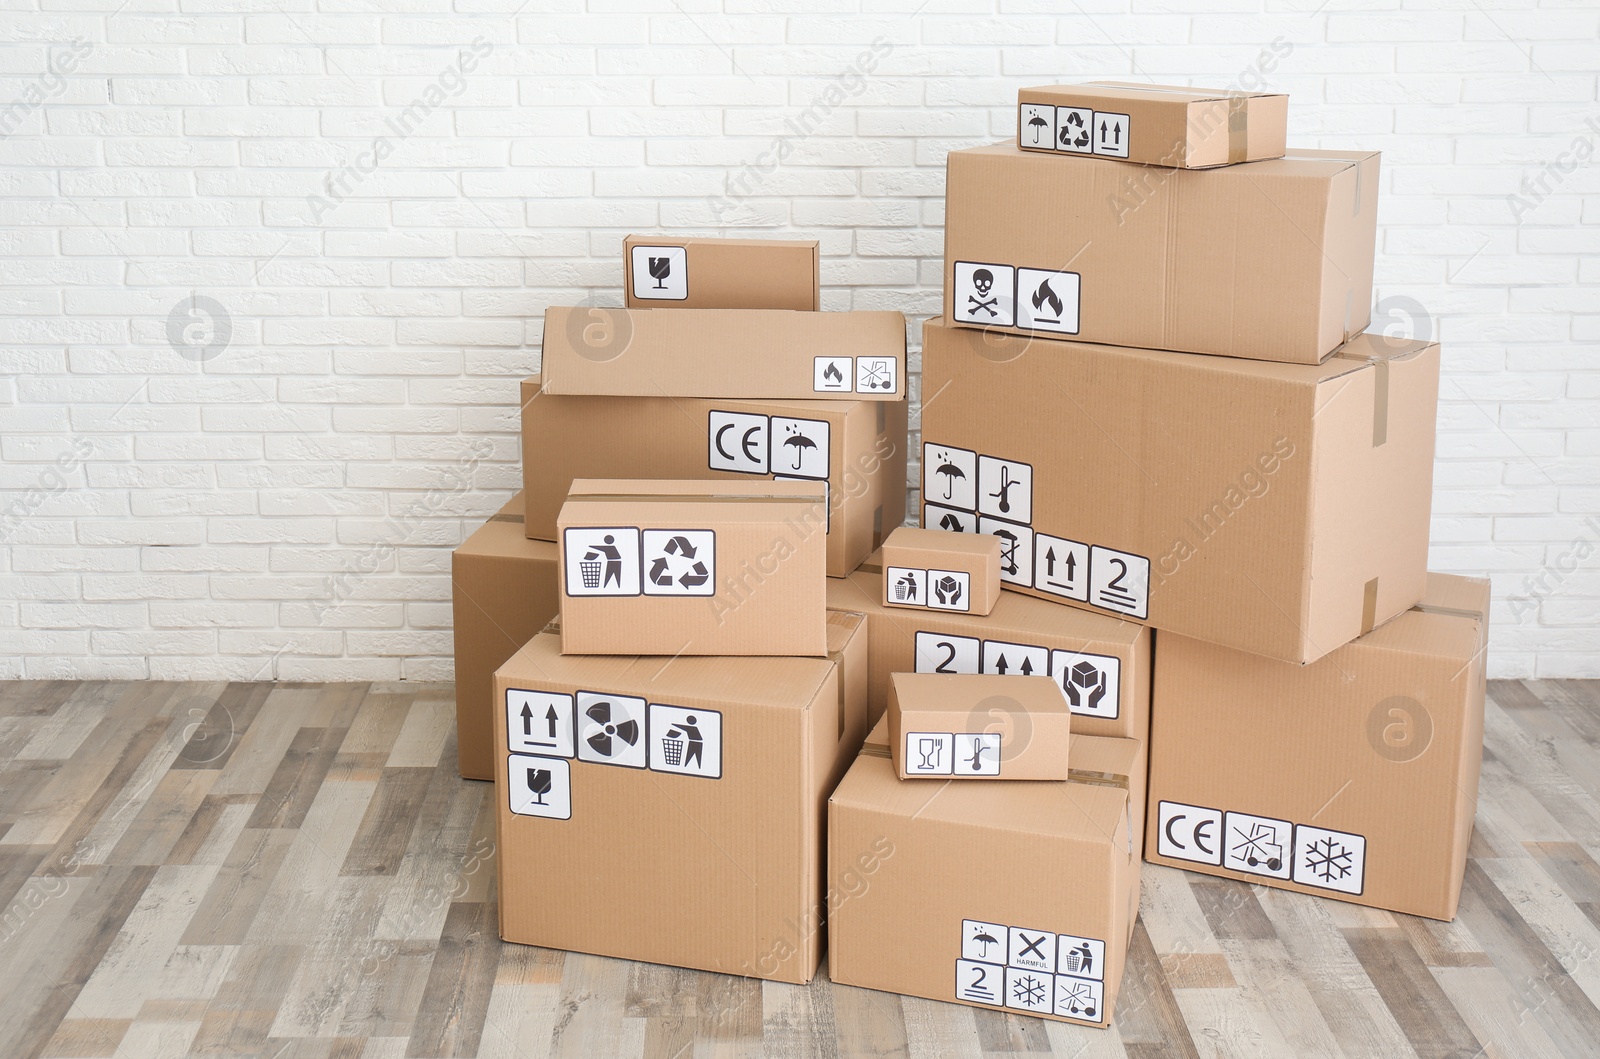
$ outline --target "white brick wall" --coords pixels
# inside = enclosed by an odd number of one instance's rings
[[[1381,0],[1145,0],[999,0],[815,0],[788,13],[769,0],[24,0],[5,5],[0,95],[0,677],[437,678],[449,675],[448,550],[517,486],[516,381],[536,367],[541,308],[553,302],[619,301],[621,239],[628,230],[745,228],[822,239],[826,308],[899,308],[917,319],[937,311],[945,151],[1012,134],[1014,90],[1032,82],[1102,76],[1279,87],[1292,93],[1292,142],[1385,151],[1378,299],[1393,328],[1418,328],[1446,341],[1433,558],[1436,568],[1493,575],[1497,598],[1492,669],[1498,676],[1600,676],[1600,167],[1590,161],[1600,134],[1600,14],[1594,3],[1438,0],[1386,11]],[[206,315],[168,316],[189,297],[226,313],[227,342]]]

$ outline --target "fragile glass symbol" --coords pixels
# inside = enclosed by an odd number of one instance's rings
[[[553,777],[550,769],[543,769],[527,768],[527,785],[529,790],[535,797],[534,804],[543,806],[548,804],[543,797],[552,790]]]
[[[664,257],[648,257],[649,274],[657,281],[654,289],[665,290],[664,280],[671,274],[671,258],[663,256]]]

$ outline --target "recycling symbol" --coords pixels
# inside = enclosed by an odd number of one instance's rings
[[[647,562],[645,592],[654,595],[710,595],[714,593],[713,574],[714,537],[710,531],[647,531],[645,543]]]

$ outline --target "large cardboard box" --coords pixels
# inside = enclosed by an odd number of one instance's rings
[[[786,399],[847,398],[902,402],[906,397],[904,314],[893,311],[814,312],[750,309],[641,309],[551,306],[546,310],[541,365],[545,390],[551,394],[625,396]]]
[[[893,530],[883,544],[881,560],[886,572],[882,602],[887,606],[967,612],[983,616],[991,612],[1000,595],[1000,540],[991,536],[903,526]]]
[[[1161,632],[1156,668],[1146,853],[1153,862],[1445,921],[1455,916],[1475,813],[1482,751],[1489,585],[1486,581],[1432,573],[1421,604],[1310,666],[1299,667]]]
[[[624,243],[625,305],[629,308],[664,306],[683,308],[775,309],[813,311],[820,309],[819,247],[818,241],[702,238],[629,235]]]
[[[1010,678],[980,674],[940,675],[921,673],[891,673],[887,716],[891,756],[899,778],[1029,781],[1044,780],[1065,781],[1068,777],[1071,716],[1062,687],[1046,675]]]
[[[1131,833],[1140,818],[1131,793],[1142,781],[1141,745],[1132,740],[1073,736],[1070,782],[963,782],[901,781],[889,760],[885,723],[879,725],[829,801],[829,873],[834,892],[851,894],[833,906],[829,929],[829,975],[837,983],[1100,1026],[1111,1022],[1138,896],[1138,861]]]
[[[949,152],[947,174],[944,321],[954,326],[1121,345],[1315,365],[1370,321],[1379,155],[1365,152],[1292,151],[1280,159],[1202,170],[1137,167],[1112,159],[1023,152],[1010,143]]]
[[[868,702],[874,722],[887,709],[890,674],[900,672],[1052,675],[1067,695],[1074,733],[1143,739],[1148,737],[1152,646],[1151,631],[1135,623],[1003,592],[989,616],[883,606],[881,556],[874,556],[849,578],[827,581],[827,606],[866,613],[872,644]]]
[[[923,393],[939,395],[922,409],[924,526],[991,532],[1003,537],[1002,577],[1009,589],[1130,618],[1169,631],[1295,662],[1310,662],[1408,608],[1422,597],[1428,541],[1439,365],[1438,346],[1361,334],[1322,365],[1291,365],[1084,344],[1040,343],[929,324],[924,333]]]
[[[742,480],[796,478],[827,481],[827,509],[819,514],[826,533],[828,574],[840,578],[856,568],[906,516],[907,402],[872,402],[852,400],[756,401],[653,397],[591,397],[546,395],[537,376],[522,383],[522,444],[528,537],[555,540],[557,515],[574,478],[690,478]]]
[[[539,634],[501,668],[495,679],[503,719],[497,723],[497,861],[501,937],[507,941],[795,983],[808,982],[819,964],[826,910],[824,847],[826,800],[863,740],[866,637],[860,615],[832,614],[828,658],[638,658],[562,655],[556,634]],[[557,745],[542,745],[553,729]],[[535,723],[524,729],[523,708]]]
[[[1099,81],[1080,84],[1024,88],[1019,91],[1018,147],[1024,150],[1117,158],[1136,163],[1193,169],[1282,157],[1286,150],[1288,96],[1276,93],[1201,89],[1111,81]]]
[[[493,679],[495,670],[557,614],[559,599],[559,560],[556,546],[552,542],[528,540],[523,531],[524,497],[520,492],[452,553],[452,604],[454,636],[456,718],[459,774],[467,779],[492,780],[494,775],[494,710]]]
[[[821,655],[825,653],[825,548],[820,511],[826,506],[822,482],[575,479],[557,522],[562,567],[561,604],[563,650],[575,654],[724,655]]]

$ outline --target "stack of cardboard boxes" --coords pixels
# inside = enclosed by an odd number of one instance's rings
[[[1093,1025],[1109,1025],[1137,909],[1141,859],[1437,919],[1453,918],[1471,833],[1481,749],[1487,583],[1426,572],[1439,348],[1369,333],[1379,157],[1367,152],[1287,151],[1285,97],[1107,83],[1021,92],[1017,142],[949,154],[943,317],[923,326],[921,526],[904,529],[907,413],[903,319],[896,313],[820,313],[816,244],[630,238],[624,247],[625,309],[553,308],[546,315],[542,377],[523,383],[524,492],[456,552],[458,720],[462,775],[498,782],[501,931],[508,940],[789,981],[809,981],[827,944],[833,981]]]

